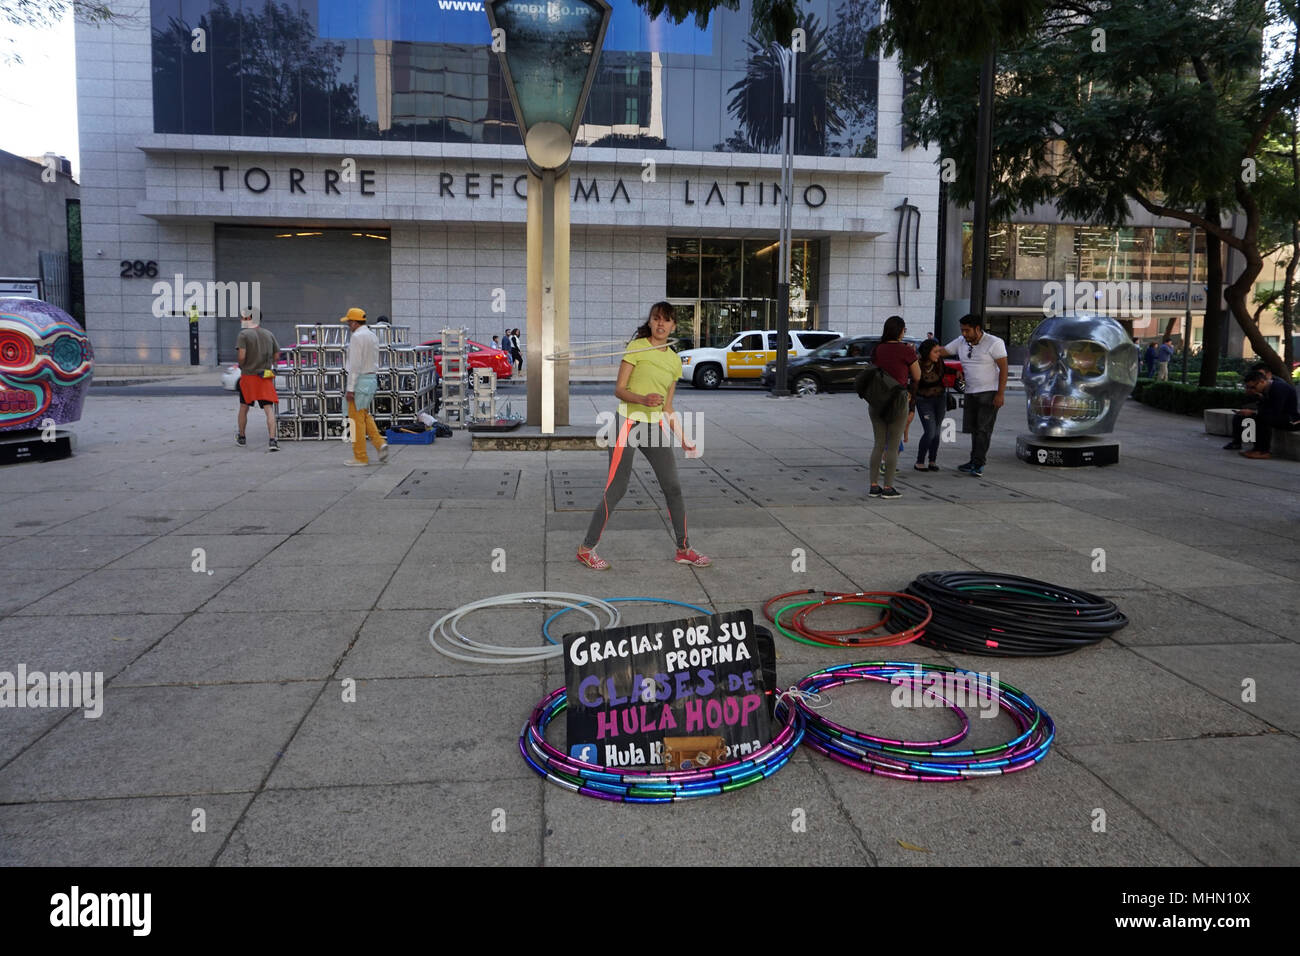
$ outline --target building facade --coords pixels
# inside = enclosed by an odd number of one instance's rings
[[[151,0],[151,21],[76,28],[87,325],[102,365],[188,364],[189,315],[198,310],[202,365],[231,358],[240,304],[260,307],[266,325],[288,342],[293,324],[335,320],[350,305],[413,327],[421,339],[462,326],[481,342],[524,321],[526,181],[523,151],[480,3],[446,0],[416,5],[364,0],[215,1]],[[627,339],[653,302],[665,298],[682,307],[679,331],[692,345],[775,324],[781,81],[773,57],[750,36],[750,8],[716,11],[707,30],[652,21],[630,0],[618,0],[572,163],[571,338],[575,345]],[[874,7],[851,0],[822,0],[807,5],[800,70],[793,229],[792,324],[861,333],[899,312],[917,336],[933,326],[938,182],[935,152],[902,145],[902,77],[895,62],[864,58],[863,34],[876,21]]]
[[[79,233],[80,226],[79,185],[72,179],[70,162],[65,158],[51,153],[41,159],[26,158],[0,150],[0,295],[28,295],[42,298],[80,318],[81,295]]]

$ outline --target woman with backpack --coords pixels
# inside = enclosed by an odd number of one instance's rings
[[[908,392],[907,401],[896,400],[883,404],[869,403],[869,413],[875,437],[868,473],[874,478],[880,474],[882,459],[884,464],[883,485],[871,483],[869,497],[887,499],[902,498],[901,493],[892,485],[896,472],[901,439],[913,406],[920,374],[917,352],[912,346],[902,341],[906,328],[903,317],[895,315],[886,320],[880,341],[873,353],[873,363],[886,377],[885,381],[894,389],[901,388]]]

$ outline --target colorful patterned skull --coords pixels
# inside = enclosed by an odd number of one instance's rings
[[[82,327],[61,309],[39,300],[22,298],[0,298],[0,432],[39,428],[47,418],[60,425],[80,420],[84,399],[93,375],[93,349]]]
[[[1057,438],[1111,433],[1123,403],[1137,382],[1139,349],[1118,321],[1105,315],[1081,313],[1048,318],[1035,329],[1028,342],[1029,354],[1021,376],[1026,391],[1028,426],[1035,435]]]

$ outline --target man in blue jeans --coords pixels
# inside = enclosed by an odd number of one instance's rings
[[[956,357],[961,362],[966,383],[963,422],[963,431],[972,435],[970,460],[956,469],[977,477],[982,476],[998,410],[1004,405],[1008,371],[1007,349],[1003,340],[986,332],[983,327],[983,317],[969,314],[960,319],[961,336],[944,346],[944,357]]]

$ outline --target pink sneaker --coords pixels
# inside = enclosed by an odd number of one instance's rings
[[[692,548],[689,549],[677,549],[674,561],[680,564],[689,564],[696,567],[706,567],[711,565],[711,559],[701,554]]]
[[[611,566],[609,562],[599,556],[592,550],[584,551],[580,549],[577,553],[577,560],[593,570],[601,571],[609,569]]]

